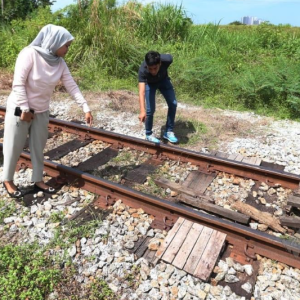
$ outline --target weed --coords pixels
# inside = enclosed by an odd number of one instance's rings
[[[3,220],[8,217],[13,215],[13,212],[14,214],[16,210],[15,203],[12,201],[8,201],[0,200],[0,223],[3,223]]]
[[[55,212],[50,215],[49,219],[49,223],[54,223],[61,222],[64,218],[65,217],[64,213],[60,211],[61,212]]]
[[[45,299],[45,296],[49,294],[60,279],[60,271],[56,264],[53,264],[53,260],[44,255],[45,249],[41,248],[38,244],[19,246],[10,244],[0,248],[0,298],[4,300],[19,299],[27,299],[36,300]]]

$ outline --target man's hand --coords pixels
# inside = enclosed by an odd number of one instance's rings
[[[146,113],[145,112],[141,112],[138,118],[139,118],[140,122],[145,122],[146,117]]]
[[[93,121],[93,117],[91,113],[92,112],[88,112],[86,113],[85,114],[86,123],[90,128],[92,125]]]
[[[20,119],[20,120],[28,122],[31,122],[32,119],[34,119],[34,114],[31,112],[22,112]]]

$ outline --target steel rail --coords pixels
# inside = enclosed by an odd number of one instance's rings
[[[93,193],[100,195],[94,205],[104,208],[113,204],[120,199],[127,205],[134,208],[141,208],[147,213],[154,216],[155,219],[152,225],[153,227],[166,229],[174,224],[179,217],[182,217],[192,221],[222,232],[227,235],[226,241],[233,246],[232,250],[235,256],[251,259],[257,254],[286,264],[293,267],[300,268],[300,244],[294,243],[292,241],[281,239],[265,233],[256,231],[245,226],[220,219],[216,217],[194,210],[190,208],[139,192],[127,187],[122,186],[69,167],[46,160],[44,162],[44,168],[47,174],[53,177],[61,177],[70,182]],[[22,168],[31,167],[30,154],[23,152],[17,165]]]
[[[189,162],[199,167],[199,171],[206,173],[210,173],[218,171],[236,175],[241,177],[255,180],[260,182],[264,182],[270,185],[279,184],[286,188],[295,189],[299,188],[300,176],[286,172],[273,170],[265,167],[253,165],[228,159],[218,157],[181,148],[175,146],[171,146],[163,144],[155,144],[142,139],[137,138],[111,132],[100,129],[93,128],[61,120],[50,118],[49,127],[48,125],[49,131],[54,133],[62,131],[78,135],[83,140],[87,140],[92,139],[101,140],[110,144],[115,148],[129,147],[129,148],[146,152],[152,154],[154,158],[163,159],[170,158],[168,159],[184,162]],[[0,115],[5,116],[5,108],[0,106]]]
[[[62,120],[51,119],[49,126],[50,132],[56,132],[61,130],[78,135],[83,139],[99,139],[110,144],[115,148],[119,148],[128,147],[132,149],[143,151],[154,155],[154,158],[163,159],[170,158],[168,159],[184,162],[189,162],[199,167],[199,171],[206,173],[219,172],[224,172],[246,178],[256,180],[260,182],[265,182],[270,185],[279,184],[286,188],[295,189],[299,188],[300,176],[285,172],[272,170],[265,167],[252,165],[245,163],[218,157],[181,148],[179,147],[162,144],[155,144],[142,139],[136,138],[99,129],[91,128],[82,125],[70,123]]]

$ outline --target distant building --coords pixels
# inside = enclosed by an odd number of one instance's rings
[[[256,17],[248,16],[244,16],[246,17],[243,17],[241,21],[242,21],[243,24],[250,25],[258,25],[264,22],[263,20]]]

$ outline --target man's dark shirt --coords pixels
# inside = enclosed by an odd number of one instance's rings
[[[143,82],[147,84],[156,83],[157,83],[165,79],[165,78],[169,78],[167,69],[171,64],[173,60],[173,59],[172,55],[168,54],[162,54],[160,55],[161,59],[161,65],[159,70],[156,76],[152,76],[149,72],[147,68],[146,62],[144,61],[141,65],[138,72],[138,78],[139,82]]]

